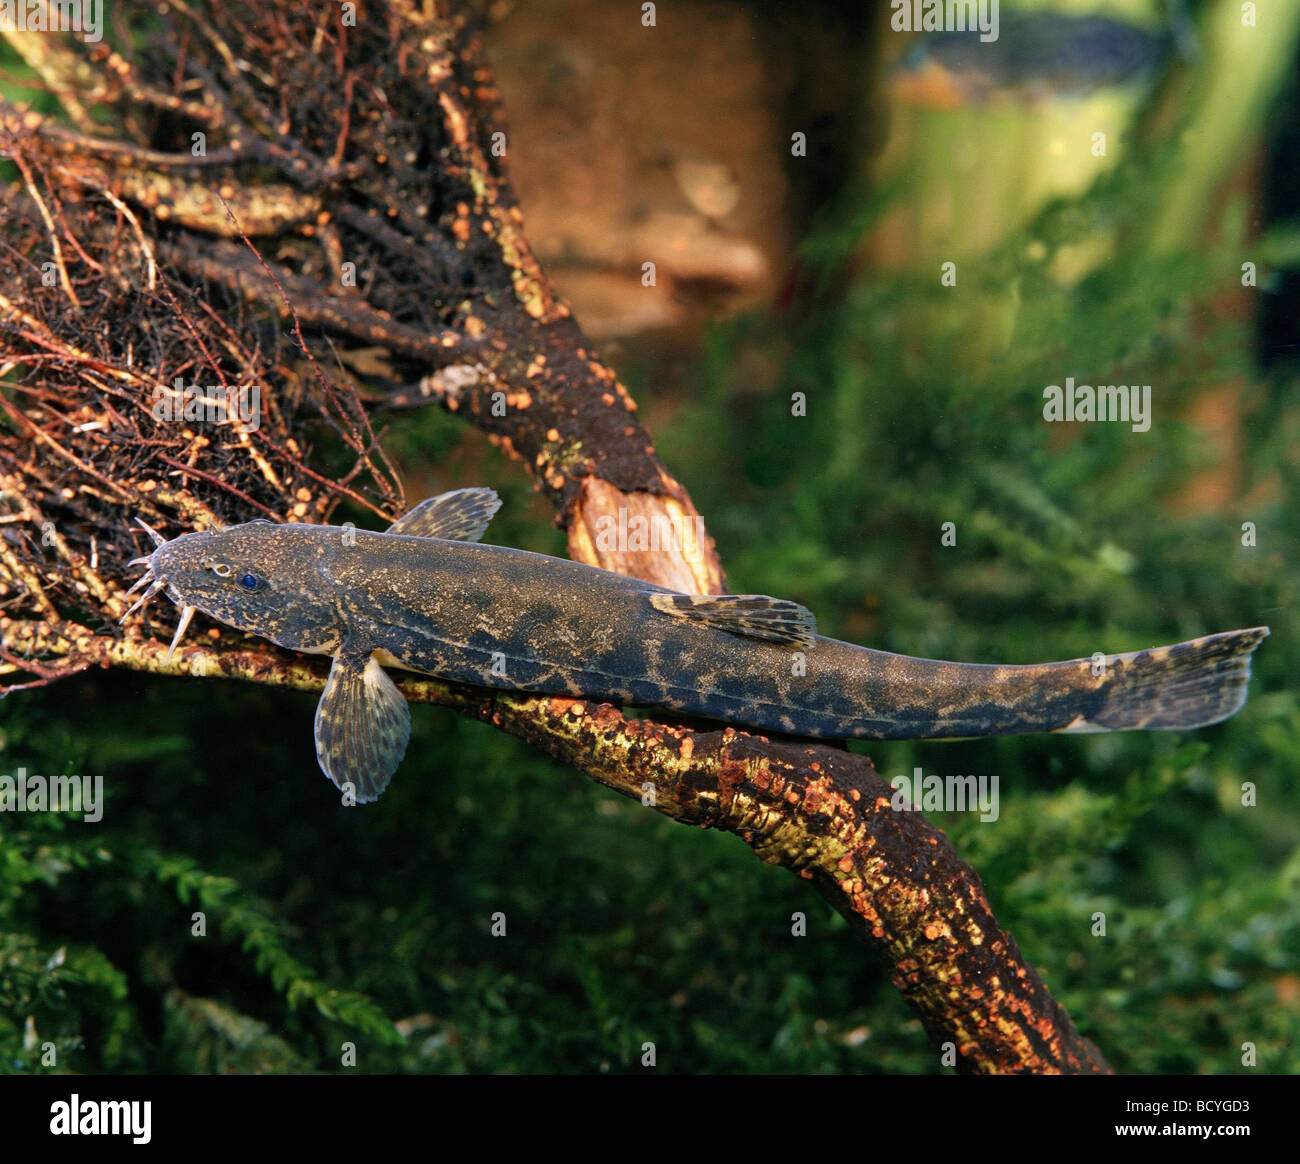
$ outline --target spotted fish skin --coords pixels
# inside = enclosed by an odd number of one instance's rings
[[[687,596],[629,577],[574,562],[473,541],[494,510],[480,489],[430,499],[384,534],[329,526],[256,522],[218,532],[187,534],[159,547],[149,559],[150,570],[175,602],[291,649],[330,654],[336,660],[317,714],[316,741],[321,766],[340,788],[350,783],[359,801],[377,798],[399,762],[409,736],[409,710],[382,667],[395,667],[489,688],[549,694],[676,710],[754,728],[821,738],[936,738],[1037,732],[1199,727],[1233,715],[1245,699],[1251,654],[1268,628],[1234,631],[1129,654],[1035,665],[995,666],[925,660],[870,649],[817,635],[811,614],[796,604],[761,596]]]

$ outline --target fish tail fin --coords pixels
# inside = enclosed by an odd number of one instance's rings
[[[1106,678],[1101,689],[1104,698],[1085,718],[1081,717],[1059,731],[1086,732],[1144,729],[1188,730],[1221,722],[1236,713],[1246,700],[1253,651],[1270,632],[1266,626],[1213,634],[1173,645],[1106,657]]]

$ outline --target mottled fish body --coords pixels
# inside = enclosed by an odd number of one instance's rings
[[[384,665],[485,687],[670,709],[764,730],[821,738],[937,738],[1036,732],[1198,727],[1227,718],[1244,702],[1252,652],[1268,628],[1235,631],[1128,654],[1045,664],[998,666],[924,660],[866,648],[817,635],[812,613],[794,603],[765,596],[691,596],[571,561],[476,542],[500,502],[490,490],[470,489],[432,498],[382,533],[327,526],[254,522],[217,532],[188,534],[159,546],[149,558],[149,579],[183,608],[182,633],[192,608],[290,649],[331,654],[335,661],[316,716],[316,744],[321,766],[341,789],[350,784],[358,802],[377,798],[400,761],[409,736],[409,710]]]

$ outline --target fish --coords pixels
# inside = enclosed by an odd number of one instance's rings
[[[1186,19],[1174,19],[1169,25],[1147,28],[1100,16],[1046,11],[1004,14],[995,40],[984,41],[978,28],[965,31],[939,31],[920,36],[892,72],[901,95],[924,98],[923,81],[937,93],[942,82],[963,101],[981,102],[996,94],[1016,95],[1030,99],[1054,97],[1083,97],[1109,86],[1146,85],[1176,56],[1194,61],[1199,51]]]
[[[1246,700],[1252,653],[1270,630],[1265,626],[1214,634],[1168,646],[1047,664],[997,665],[948,662],[893,654],[818,635],[813,612],[792,601],[762,595],[686,594],[585,564],[480,541],[502,502],[492,489],[471,486],[424,500],[382,532],[330,525],[257,521],[165,539],[139,519],[156,547],[130,564],[147,568],[127,594],[143,591],[122,622],[162,592],[182,611],[166,658],[170,660],[196,612],[292,651],[328,655],[333,662],[315,714],[314,738],[320,769],[352,803],[372,803],[384,792],[410,744],[410,709],[386,667],[490,689],[552,695],[679,712],[752,729],[815,739],[959,738],[1021,733],[1196,729],[1231,717]]]

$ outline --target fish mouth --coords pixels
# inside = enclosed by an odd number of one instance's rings
[[[172,602],[181,608],[180,619],[163,664],[169,664],[173,654],[183,637],[197,608],[184,602],[183,596],[175,586],[159,573],[155,559],[158,550],[169,542],[137,516],[136,521],[149,535],[156,546],[153,554],[132,560],[127,566],[146,565],[146,571],[123,596],[124,600],[130,597],[143,587],[147,587],[119,620],[119,626],[138,610],[143,610],[154,596],[164,591]]]

